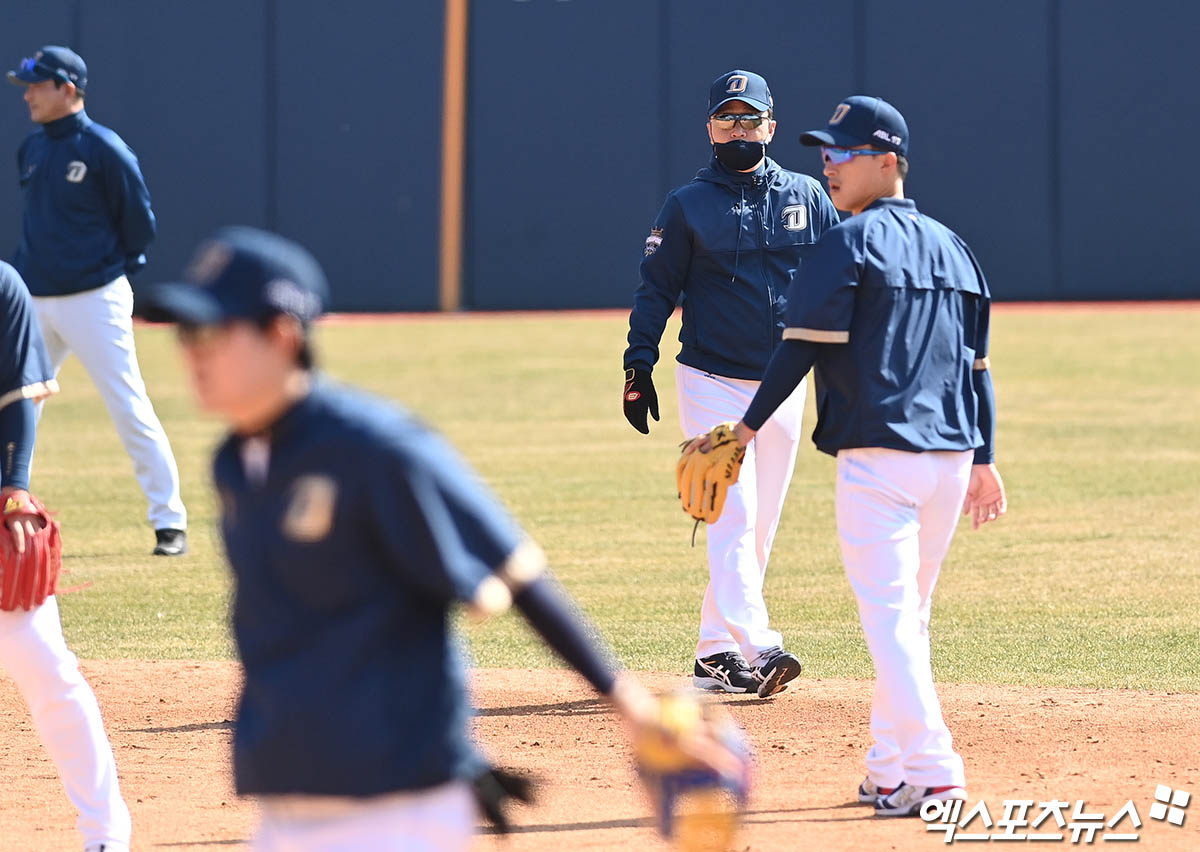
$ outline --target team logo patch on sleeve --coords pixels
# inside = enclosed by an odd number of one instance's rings
[[[663,229],[657,228],[652,228],[649,235],[646,240],[644,255],[647,256],[652,255],[661,245],[663,238]]]
[[[781,217],[784,229],[788,231],[804,231],[808,226],[807,206],[803,205],[791,205],[783,208],[781,212]]]
[[[283,531],[288,538],[302,542],[316,542],[326,537],[332,528],[338,488],[332,477],[321,475],[306,475],[297,478],[291,489],[291,499],[282,522]]]

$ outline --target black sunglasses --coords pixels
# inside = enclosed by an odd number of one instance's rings
[[[738,123],[746,130],[752,130],[757,128],[765,121],[769,120],[768,114],[737,114],[727,113],[711,116],[710,120],[716,128],[725,131],[731,131]]]

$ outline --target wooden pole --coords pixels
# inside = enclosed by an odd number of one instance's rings
[[[456,311],[462,307],[462,262],[467,66],[467,36],[469,13],[469,0],[445,0],[445,44],[444,51],[442,145],[439,242],[439,306],[442,311]]]

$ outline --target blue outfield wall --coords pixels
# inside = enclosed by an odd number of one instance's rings
[[[476,0],[470,14],[463,278],[463,307],[481,309],[627,306],[646,234],[667,190],[688,180],[710,155],[703,124],[708,82],[735,65],[759,70],[771,82],[780,126],[770,154],[787,167],[819,176],[819,160],[795,140],[801,131],[823,124],[839,98],[857,91],[882,95],[905,112],[913,135],[909,195],[965,237],[981,259],[997,299],[1200,298],[1200,279],[1183,252],[1191,225],[1185,206],[1198,188],[1191,171],[1171,164],[1200,129],[1200,111],[1193,108],[1194,57],[1185,40],[1200,24],[1200,7],[1177,0],[1149,0],[1134,11],[1115,0],[1012,0],[1004,4],[966,4],[956,0],[814,2],[809,0]],[[202,5],[173,0],[40,0],[35,4],[8,3],[0,17],[0,65],[7,69],[42,43],[71,43],[90,64],[89,114],[120,132],[140,156],[161,223],[142,282],[176,276],[196,241],[219,224],[238,222],[273,228],[309,244],[329,270],[340,310],[430,310],[437,304],[443,5],[435,0],[210,0]],[[0,253],[9,258],[18,238],[21,202],[12,154],[30,126],[18,89],[8,89],[0,110],[0,204]]]

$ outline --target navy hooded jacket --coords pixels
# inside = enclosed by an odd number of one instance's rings
[[[840,222],[836,209],[815,178],[785,170],[768,157],[755,173],[738,173],[714,160],[690,182],[669,193],[648,238],[640,268],[641,282],[634,295],[624,367],[651,370],[659,358],[659,344],[666,322],[683,293],[683,314],[678,361],[699,370],[736,379],[760,380],[783,331],[787,287],[801,260],[824,232]]]

